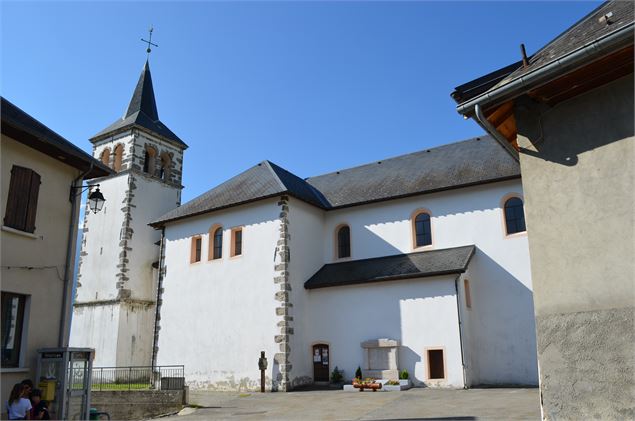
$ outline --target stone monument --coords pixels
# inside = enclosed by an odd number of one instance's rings
[[[399,378],[398,363],[398,351],[399,343],[397,340],[387,339],[380,339],[368,340],[361,343],[364,355],[364,364],[362,372],[364,378],[385,379],[389,380],[393,379],[395,380]]]

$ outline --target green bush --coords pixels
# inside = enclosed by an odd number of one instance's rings
[[[343,380],[343,374],[341,370],[340,371],[336,365],[331,375],[331,382],[334,383],[341,383]]]
[[[399,377],[400,379],[405,380],[409,379],[409,372],[405,369],[404,369],[400,372]]]
[[[361,367],[358,366],[357,370],[355,372],[355,377],[361,379],[362,377],[362,372]]]

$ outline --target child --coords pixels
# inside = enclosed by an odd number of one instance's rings
[[[31,402],[33,407],[31,411],[31,420],[50,420],[50,416],[46,404],[46,402],[41,400],[42,392],[40,389],[33,389],[31,393]]]
[[[19,383],[14,385],[7,403],[7,414],[9,420],[26,420],[30,419],[31,402],[25,398],[26,390],[23,384]]]

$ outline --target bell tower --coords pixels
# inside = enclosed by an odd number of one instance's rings
[[[96,348],[95,366],[117,366],[150,365],[153,351],[160,233],[147,225],[150,221],[180,205],[183,153],[188,146],[159,119],[149,65],[146,61],[124,116],[90,139],[93,145],[93,156],[117,172],[113,175],[93,182],[99,184],[106,201],[101,212],[92,214],[86,207],[71,332],[71,345]]]

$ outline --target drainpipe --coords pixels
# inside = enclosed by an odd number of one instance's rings
[[[464,385],[464,389],[468,389],[466,378],[467,378],[466,373],[465,358],[464,354],[463,337],[463,325],[461,316],[459,290],[458,283],[461,278],[461,275],[458,275],[455,279],[455,287],[457,307],[457,313],[459,332],[459,337],[461,357],[462,368],[462,372]]]
[[[88,170],[82,173],[72,181],[70,196],[71,208],[71,212],[68,233],[63,291],[61,314],[58,341],[58,347],[67,347],[69,343],[71,315],[72,306],[68,306],[71,301],[68,296],[73,289],[68,287],[73,280],[75,256],[75,246],[77,239],[77,234],[78,228],[77,223],[78,207],[77,198],[82,196],[75,193],[78,182],[80,187],[84,178],[93,168],[93,163],[91,159]]]
[[[160,302],[162,293],[161,293],[164,275],[163,267],[164,265],[165,233],[165,227],[161,227],[161,237],[159,249],[159,257],[157,281],[157,292],[155,306],[155,316],[153,334],[152,356],[151,363],[153,374],[156,366],[158,339],[158,327],[160,315]]]

